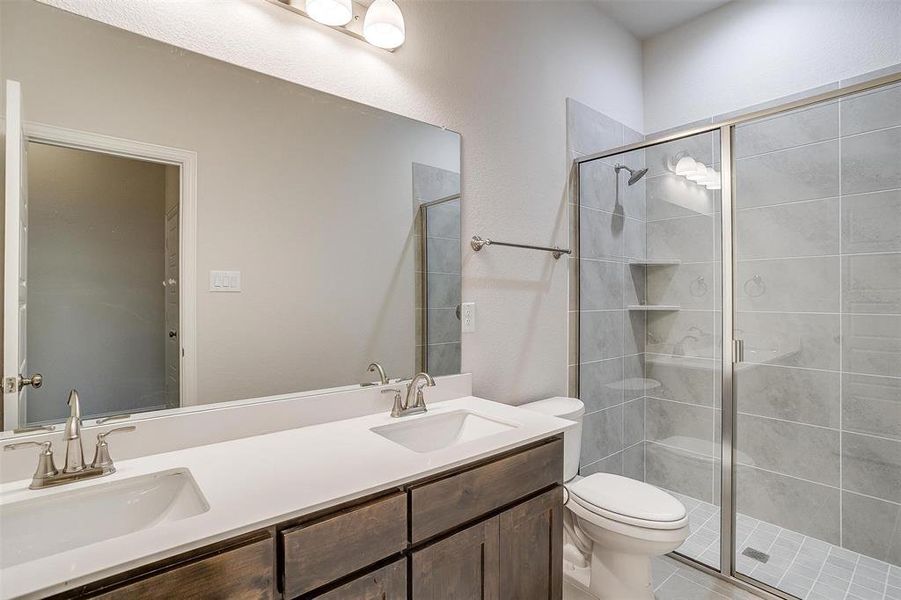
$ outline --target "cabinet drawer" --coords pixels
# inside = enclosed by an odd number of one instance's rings
[[[266,538],[155,574],[140,580],[92,597],[104,600],[168,600],[175,598],[186,600],[218,600],[225,598],[240,600],[269,599],[273,597],[274,583],[274,546],[272,536]]]
[[[311,600],[345,600],[349,599],[360,600],[403,600],[406,596],[407,578],[406,559],[403,558],[357,578],[328,592],[313,596]]]
[[[481,466],[415,487],[410,491],[411,499],[412,542],[417,543],[488,513],[556,483],[562,483],[563,467],[563,444],[559,437],[546,443]]]
[[[325,517],[321,520],[282,531],[279,536],[284,560],[283,589],[286,597],[291,598],[314,590],[339,578],[404,550],[407,545],[406,493],[398,493]]]

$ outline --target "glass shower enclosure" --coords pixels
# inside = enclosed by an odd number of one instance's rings
[[[578,383],[586,407],[583,473],[611,471],[651,483],[679,497],[689,512],[691,534],[677,552],[680,558],[783,598],[901,598],[901,83],[896,75],[602,154],[578,158]]]

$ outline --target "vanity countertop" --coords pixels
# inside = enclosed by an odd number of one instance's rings
[[[175,469],[188,469],[209,505],[209,511],[191,517],[17,565],[0,570],[0,598],[41,597],[202,546],[395,487],[554,435],[574,426],[572,422],[471,396],[432,404],[427,414],[396,419],[381,413],[120,461],[114,475],[43,490],[27,490],[28,479],[0,485],[0,510],[12,503],[30,500],[123,479]],[[515,425],[513,429],[430,452],[416,453],[369,430],[373,427],[417,419],[456,410],[466,410]]]

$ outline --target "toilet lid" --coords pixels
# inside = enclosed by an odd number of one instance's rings
[[[574,501],[588,510],[609,518],[625,517],[627,521],[647,522],[649,527],[660,526],[664,524],[675,524],[685,519],[686,511],[681,502],[669,494],[647,483],[613,474],[597,473],[579,480],[567,487]]]

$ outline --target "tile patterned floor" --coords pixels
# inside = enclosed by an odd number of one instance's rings
[[[901,568],[762,521],[738,514],[736,524],[736,541],[738,550],[737,571],[806,600],[901,600]],[[718,507],[680,494],[672,493],[683,502],[688,510],[691,534],[679,550],[681,554],[710,565],[719,565],[719,525],[720,513]],[[769,561],[763,563],[741,554],[748,547],[761,551],[769,555]]]

